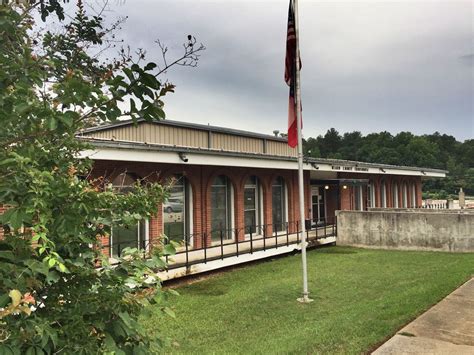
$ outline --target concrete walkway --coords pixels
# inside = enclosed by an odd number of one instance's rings
[[[474,277],[472,279],[453,292],[439,303],[402,329],[393,337],[372,353],[377,355],[400,354],[474,354]]]

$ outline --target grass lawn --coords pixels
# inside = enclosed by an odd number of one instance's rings
[[[209,278],[177,289],[180,295],[170,300],[176,313],[176,319],[165,318],[158,312],[153,316],[142,321],[149,330],[172,338],[177,343],[166,348],[164,352],[206,353],[359,353],[368,351],[375,345],[392,335],[403,325],[443,298],[474,274],[474,254],[453,254],[437,252],[386,251],[338,247],[330,247],[308,251],[309,287],[314,303],[301,305],[295,301],[301,291],[301,255],[297,254],[236,269]]]

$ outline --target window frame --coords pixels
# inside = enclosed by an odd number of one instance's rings
[[[220,187],[225,186],[226,189],[225,194],[226,199],[225,203],[226,209],[226,214],[225,218],[226,222],[225,235],[222,240],[224,242],[230,242],[235,240],[235,227],[234,204],[235,200],[234,195],[234,188],[232,183],[229,177],[221,174],[214,177],[212,183],[210,187],[210,208],[211,230],[210,232],[211,236],[211,243],[216,244],[220,243],[220,237],[216,239],[213,235],[214,232],[218,232],[221,230],[214,230],[212,226],[213,218],[213,212],[212,191],[213,187]],[[216,180],[221,177],[225,178],[226,184],[224,185],[216,185]]]
[[[250,210],[245,210],[245,195],[246,189],[254,189],[255,208],[253,209],[255,214],[255,219],[256,223],[254,227],[255,227],[255,232],[252,232],[252,236],[261,236],[263,233],[263,193],[261,184],[259,179],[256,175],[248,176],[244,184],[244,193],[243,195],[244,201],[243,205],[244,209],[244,234],[246,239],[250,237],[251,233],[247,233],[247,226],[245,222],[245,213]],[[248,183],[251,178],[255,178],[255,184],[250,184]]]
[[[282,220],[280,226],[285,226],[289,223],[288,220],[288,190],[286,182],[284,178],[280,176],[273,179],[271,187],[272,191],[271,193],[272,199],[272,228],[273,232],[280,232],[285,230],[285,228],[281,229],[274,230],[276,224],[273,217],[274,217],[274,186],[281,186],[281,192],[282,200],[280,205],[281,209]],[[282,183],[277,184],[278,180]]]
[[[194,244],[194,240],[193,235],[194,225],[193,194],[193,190],[192,186],[189,181],[184,174],[177,174],[173,176],[176,180],[183,179],[183,190],[184,195],[183,208],[183,212],[184,233],[181,242],[185,242],[185,238],[187,235],[188,247],[192,248]],[[162,230],[165,234],[165,218],[164,203],[161,210],[162,216]],[[182,248],[186,247],[183,244]]]

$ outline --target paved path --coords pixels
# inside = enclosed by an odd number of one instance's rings
[[[375,355],[402,354],[474,354],[474,278],[473,278],[456,290],[439,303],[399,331],[395,336],[390,339],[374,352]]]

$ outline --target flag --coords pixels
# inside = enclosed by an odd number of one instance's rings
[[[285,66],[285,81],[289,86],[289,98],[288,121],[288,145],[291,147],[296,147],[298,141],[297,136],[297,117],[295,108],[296,104],[295,100],[296,80],[296,70],[301,70],[301,61],[298,54],[299,64],[297,69],[296,64],[296,44],[297,42],[295,26],[295,17],[293,5],[293,0],[290,0],[288,16],[288,21]]]

